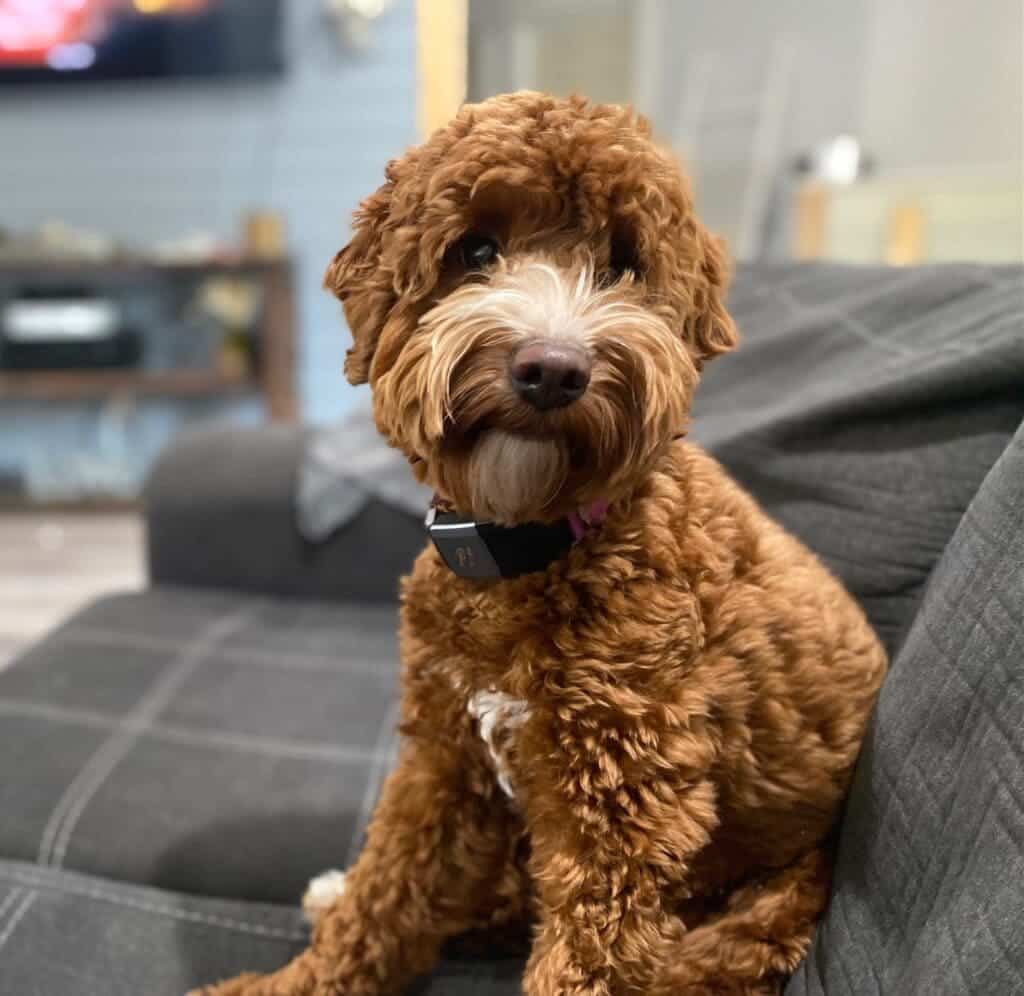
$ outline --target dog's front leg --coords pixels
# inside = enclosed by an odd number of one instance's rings
[[[569,719],[565,712],[550,726],[561,731],[537,758],[529,795],[528,824],[532,843],[531,870],[538,892],[541,922],[524,982],[526,996],[617,996],[653,992],[662,966],[678,947],[686,932],[682,921],[662,906],[665,888],[685,882],[689,858],[706,845],[717,822],[714,787],[707,776],[714,754],[713,739],[685,729],[654,731],[650,726],[613,713]]]
[[[406,742],[397,768],[388,779],[369,829],[366,847],[345,880],[344,890],[319,919],[310,948],[283,969],[269,976],[247,976],[199,990],[194,996],[373,996],[398,992],[407,981],[432,967],[444,939],[467,928],[491,898],[490,885],[501,878],[509,852],[509,816],[479,758],[463,752],[457,729],[435,730],[432,742],[413,737]]]

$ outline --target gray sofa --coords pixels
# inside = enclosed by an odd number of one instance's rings
[[[370,500],[353,522],[319,545],[302,541],[294,525],[294,484],[306,437],[300,429],[211,431],[177,442],[154,470],[147,497],[151,588],[92,604],[0,673],[0,993],[12,996],[178,996],[192,985],[248,969],[273,969],[303,945],[306,934],[295,904],[311,874],[353,860],[379,787],[395,754],[395,579],[423,541],[417,519]],[[1024,311],[1024,274],[1019,268],[955,267],[889,270],[812,266],[756,266],[740,271],[730,301],[746,340],[740,351],[708,368],[690,436],[710,448],[777,518],[812,546],[860,599],[894,657],[866,743],[843,822],[834,895],[813,947],[786,990],[793,996],[1024,994]],[[519,992],[523,937],[460,938],[415,993],[496,996]]]

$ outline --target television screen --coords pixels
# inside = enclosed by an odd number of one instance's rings
[[[281,16],[283,0],[0,0],[0,83],[183,77],[220,77],[279,73],[283,65]]]

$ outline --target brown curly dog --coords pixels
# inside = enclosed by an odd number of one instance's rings
[[[384,790],[361,857],[347,875],[316,883],[308,898],[317,920],[311,948],[271,977],[248,976],[200,991],[208,996],[366,996],[396,992],[433,964],[446,937],[529,917],[536,925],[523,987],[528,996],[589,996],[777,993],[807,948],[829,888],[828,841],[886,665],[884,652],[857,605],[812,554],[769,519],[708,455],[681,440],[701,364],[736,345],[735,329],[722,301],[727,271],[721,248],[695,218],[687,185],[672,158],[653,145],[646,122],[621,108],[521,92],[464,108],[450,125],[386,168],[387,181],[357,212],[354,237],[328,269],[327,284],[343,302],[354,340],[345,367],[351,382],[372,384],[377,425],[456,516],[505,525],[525,556],[532,541],[521,524],[572,524],[578,539],[540,569],[497,580],[462,576],[433,547],[423,552],[403,588],[402,755]]]

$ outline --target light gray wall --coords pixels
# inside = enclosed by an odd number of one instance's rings
[[[1024,5],[1018,0],[715,0],[590,0],[601,13],[628,11],[637,26],[621,33],[621,45],[632,62],[638,52],[637,80],[653,70],[656,77],[638,93],[620,82],[617,100],[637,100],[664,136],[672,137],[685,96],[688,72],[698,57],[710,53],[714,76],[708,102],[755,91],[773,43],[784,38],[793,43],[796,55],[782,144],[785,153],[801,152],[844,131],[859,135],[882,166],[942,169],[991,162],[1021,162],[1024,88]],[[571,25],[589,7],[580,0],[527,0],[512,7],[501,0],[472,0],[471,95],[477,98],[530,82],[514,77],[514,33],[507,30],[510,22],[529,20],[541,27],[559,15]],[[563,47],[557,76],[570,88],[608,87],[603,63],[583,44]],[[732,142],[716,149],[716,156],[741,158],[749,152],[749,131],[737,126]],[[615,64],[611,80],[631,79]],[[647,15],[655,28],[646,34],[641,24]],[[587,24],[578,24],[578,38],[587,38]]]
[[[876,150],[884,165],[897,168],[944,167],[975,167],[993,164],[1020,164],[1024,147],[1024,4],[1017,0],[873,0],[870,31],[866,50],[861,130],[868,147]]]
[[[515,73],[515,24],[528,21],[543,31],[554,22],[561,31],[574,26],[578,45],[564,44],[558,66],[546,75],[558,78],[566,91],[576,88],[602,98],[637,102],[665,137],[672,137],[684,96],[688,70],[698,56],[711,52],[714,71],[712,101],[733,93],[756,93],[773,42],[785,38],[795,43],[797,58],[786,129],[786,145],[795,150],[856,126],[862,87],[862,65],[868,10],[865,0],[774,0],[767,4],[746,0],[570,0],[531,0],[511,6],[502,0],[471,0],[471,97],[477,99],[521,85],[537,85],[545,80],[519,80]],[[627,72],[587,42],[596,15],[601,25],[617,30],[617,40],[630,64]],[[637,77],[652,69],[656,77],[641,95],[632,90],[634,58],[638,60]],[[737,140],[735,156],[747,156],[749,148]],[[641,21],[649,15],[654,29],[645,35]],[[616,15],[625,15],[633,24],[618,22]],[[618,93],[607,92],[611,85],[618,85]]]
[[[732,92],[756,93],[773,44],[784,40],[792,43],[795,57],[788,98],[784,145],[789,152],[801,151],[817,142],[856,127],[862,83],[862,56],[867,27],[867,4],[853,0],[773,0],[769,3],[753,3],[748,0],[718,0],[714,4],[695,0],[658,0],[662,13],[660,60],[665,76],[651,113],[664,128],[671,131],[683,98],[687,69],[700,53],[710,53],[713,76],[711,102]],[[747,151],[737,135],[736,153],[743,156]]]

